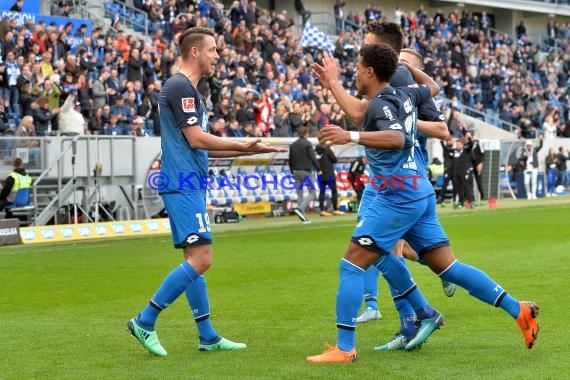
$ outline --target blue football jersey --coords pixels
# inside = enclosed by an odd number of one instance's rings
[[[169,183],[161,186],[161,193],[187,193],[195,191],[202,191],[205,195],[206,186],[204,182],[207,177],[208,163],[208,150],[196,149],[192,148],[182,132],[183,128],[200,128],[205,132],[209,132],[207,111],[204,103],[198,91],[188,79],[182,73],[176,73],[163,85],[159,99],[159,111],[161,130],[161,147],[162,151],[161,166],[161,171],[166,177]]]
[[[406,87],[415,83],[412,75],[408,68],[403,64],[399,63],[395,72],[390,80],[390,86],[395,88],[398,87]],[[373,168],[369,166],[370,179],[374,176]],[[369,187],[371,186],[366,186],[364,191],[369,191],[374,190]]]
[[[433,121],[445,121],[445,116],[441,113],[433,100],[424,103],[418,106],[418,120]],[[416,153],[416,163],[419,167],[420,165],[419,172],[427,174],[428,160],[428,153],[426,148],[427,136],[417,132],[417,138],[415,142],[417,148]],[[408,68],[400,62],[395,72],[390,81],[390,87],[406,87],[415,84],[415,82]],[[374,191],[370,185],[367,185],[364,190],[365,192]],[[375,175],[371,166],[369,169],[371,178]]]
[[[419,106],[418,107],[418,120],[429,121],[446,121],[445,115],[441,113],[441,112],[433,99]],[[428,137],[418,131],[417,136],[418,148],[421,154],[422,161],[421,164],[423,167],[425,173],[427,173],[428,163],[428,153],[426,147],[427,139]]]
[[[406,87],[415,83],[412,75],[408,68],[403,64],[399,63],[394,74],[393,75],[390,80],[390,86],[395,88],[400,87]]]
[[[365,147],[370,169],[374,176],[381,176],[374,183],[371,190],[388,197],[398,204],[421,199],[434,193],[432,186],[425,176],[425,172],[421,155],[418,151],[417,132],[417,106],[430,100],[431,96],[429,88],[425,86],[414,86],[397,88],[387,87],[371,100],[366,113],[363,124],[364,131],[381,131],[390,130],[402,132],[405,137],[405,144],[403,150],[388,150]],[[397,185],[393,182],[405,179],[403,186]]]

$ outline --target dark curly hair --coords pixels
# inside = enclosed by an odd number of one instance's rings
[[[362,58],[361,62],[366,67],[372,67],[376,76],[380,82],[389,82],[395,72],[398,65],[398,57],[393,48],[386,44],[382,43],[380,44],[374,44],[364,45],[361,49],[359,54]]]
[[[367,28],[368,32],[374,35],[383,43],[387,44],[395,50],[398,55],[403,46],[404,34],[399,24],[391,22],[372,21],[368,23]]]

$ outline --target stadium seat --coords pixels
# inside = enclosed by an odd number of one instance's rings
[[[21,215],[25,217],[28,226],[33,217],[34,212],[36,208],[34,205],[30,205],[30,188],[26,188],[24,189],[19,189],[16,194],[16,199],[13,203],[4,207],[5,210],[10,210],[15,217]]]

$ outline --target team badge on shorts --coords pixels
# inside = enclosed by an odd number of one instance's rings
[[[195,99],[191,97],[189,98],[183,98],[181,99],[183,112],[187,113],[192,112],[196,112],[195,103]]]

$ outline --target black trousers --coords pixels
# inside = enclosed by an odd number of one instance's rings
[[[4,210],[4,208],[5,206],[13,204],[14,203],[6,200],[0,200],[0,211]],[[5,215],[6,219],[11,218],[12,218],[12,213],[10,209],[6,209],[8,210],[5,210]]]
[[[481,200],[484,200],[485,198],[482,181],[481,173],[478,173],[478,172],[474,166],[473,173],[473,175],[479,192],[481,196]]]
[[[331,177],[329,178],[319,178],[319,187],[320,191],[319,196],[319,207],[320,211],[324,211],[324,204],[326,189],[329,188],[331,189],[331,200],[333,208],[336,212],[338,205],[337,207],[338,194],[335,177]]]
[[[455,201],[455,195],[457,195],[459,199],[458,201],[460,205],[464,205],[465,200],[473,201],[473,178],[470,170],[469,172],[453,175],[454,198]]]

